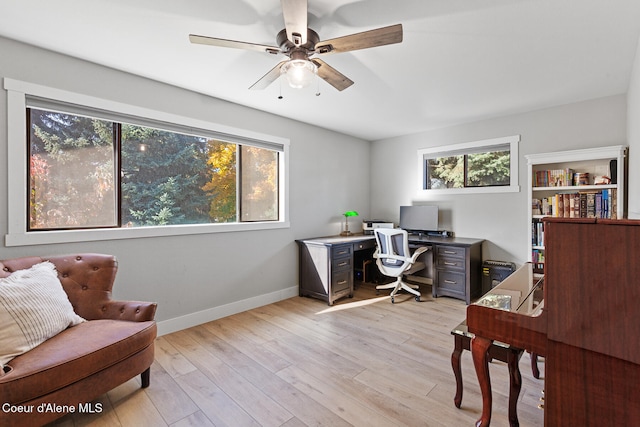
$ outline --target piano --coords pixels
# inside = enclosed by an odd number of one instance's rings
[[[640,424],[640,221],[575,218],[544,218],[545,246],[545,268],[543,277],[534,273],[531,264],[526,264],[473,304],[467,306],[467,323],[469,331],[475,335],[471,344],[471,351],[483,398],[483,412],[475,426],[485,427],[490,425],[492,400],[487,351],[494,340],[545,356],[545,395],[544,414],[545,426],[627,426]],[[518,425],[516,420],[510,420],[511,425]]]
[[[492,401],[488,363],[491,347],[494,341],[505,343],[512,347],[530,351],[533,354],[546,355],[546,342],[547,316],[544,310],[544,278],[542,274],[535,273],[531,263],[527,263],[506,278],[498,285],[473,304],[467,307],[467,320],[468,330],[476,335],[471,342],[471,351],[483,398],[483,414],[476,426],[488,426],[490,421]],[[509,410],[509,422],[511,427],[519,425],[515,410]]]

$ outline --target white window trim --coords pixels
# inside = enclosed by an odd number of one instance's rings
[[[289,228],[289,139],[273,136],[159,111],[89,96],[12,79],[4,78],[4,87],[7,91],[7,123],[8,145],[7,149],[8,195],[8,233],[5,237],[5,246],[17,246],[154,237],[272,229]],[[101,229],[42,231],[27,232],[27,156],[26,143],[27,139],[26,102],[27,96],[34,96],[139,117],[232,135],[282,145],[281,160],[279,164],[279,199],[280,221],[213,224],[195,224],[149,227]]]
[[[519,192],[518,178],[519,170],[518,165],[519,159],[518,148],[518,144],[520,140],[520,135],[512,135],[514,136],[502,137],[458,144],[421,149],[417,151],[418,163],[418,197],[425,198],[435,195],[463,194],[502,193]],[[480,148],[489,148],[508,144],[510,148],[510,185],[506,186],[471,187],[443,189],[424,189],[425,172],[424,167],[424,158],[426,155],[433,156],[444,156],[454,151],[465,152],[476,151]]]

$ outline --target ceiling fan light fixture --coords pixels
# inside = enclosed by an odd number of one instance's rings
[[[291,87],[296,89],[308,87],[312,82],[317,73],[317,65],[311,61],[303,59],[292,59],[283,65],[280,71],[281,75],[285,75]]]

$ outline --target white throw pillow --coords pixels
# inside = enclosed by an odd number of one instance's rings
[[[71,326],[81,323],[85,320],[74,312],[71,303],[58,278],[55,266],[50,262],[46,261],[35,265],[28,269],[16,271],[7,277],[0,280],[0,365],[3,369],[5,364],[14,357],[26,352]]]

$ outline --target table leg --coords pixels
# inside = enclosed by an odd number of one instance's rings
[[[451,357],[451,361],[454,374],[456,381],[456,393],[454,399],[454,403],[457,408],[460,408],[461,406],[463,391],[462,375],[461,368],[461,356],[463,349],[462,337],[454,336],[454,350]]]
[[[476,427],[487,427],[490,425],[492,406],[492,396],[488,363],[488,351],[492,343],[492,340],[476,336],[471,341],[471,349],[474,365],[478,379],[482,395],[483,407],[481,418],[476,421]]]
[[[510,381],[509,404],[509,411],[508,415],[510,427],[519,427],[519,423],[517,415],[517,404],[522,383],[521,373],[519,369],[519,361],[524,351],[515,349],[511,349],[508,354],[508,361],[507,361],[509,373]]]

